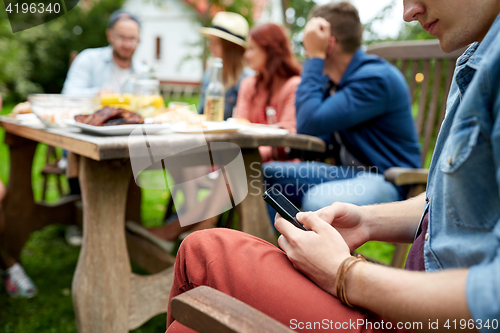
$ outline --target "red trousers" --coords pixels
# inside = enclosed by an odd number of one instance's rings
[[[178,252],[175,267],[175,276],[170,295],[170,299],[184,292],[202,285],[209,286],[232,296],[257,309],[296,331],[302,332],[327,331],[356,332],[374,332],[399,331],[383,329],[390,323],[395,329],[396,325],[388,322],[369,312],[344,306],[339,300],[321,289],[305,276],[296,270],[288,259],[285,253],[273,245],[260,239],[238,231],[220,228],[195,232],[184,240]],[[170,301],[167,317],[167,332],[195,332],[174,320],[170,313]],[[370,321],[367,325],[361,325],[361,321]]]

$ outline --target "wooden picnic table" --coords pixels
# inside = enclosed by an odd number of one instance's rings
[[[75,129],[50,129],[25,125],[3,118],[0,124],[6,131],[5,143],[10,147],[10,178],[3,211],[6,227],[0,238],[0,251],[4,251],[13,258],[19,260],[21,249],[33,231],[53,223],[74,224],[77,214],[72,197],[62,199],[58,204],[50,205],[34,202],[31,183],[32,161],[38,142],[66,149],[72,157],[78,157],[78,175],[82,192],[84,239],[73,280],[72,293],[78,329],[80,333],[125,332],[138,327],[154,315],[166,312],[170,287],[172,282],[174,258],[125,231],[125,219],[135,215],[125,201],[132,190],[140,193],[140,189],[131,180],[132,170],[129,155],[129,142],[135,138],[126,136],[104,137],[85,134]],[[326,148],[323,141],[314,137],[298,135],[245,134],[239,133],[211,134],[205,133],[206,142],[228,142],[236,144],[241,148],[249,188],[263,188],[262,174],[253,163],[261,163],[258,146],[286,147],[316,151],[322,151]],[[264,202],[260,196],[249,191],[248,196],[237,206],[240,217],[240,230],[276,243]],[[173,141],[177,144],[199,139],[199,134],[170,134],[156,136],[155,140]],[[130,259],[137,261],[155,274],[142,276],[131,273]],[[171,267],[160,271],[156,270],[158,260]],[[136,206],[135,218],[139,219]]]

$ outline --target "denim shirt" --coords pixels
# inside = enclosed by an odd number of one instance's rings
[[[61,94],[87,96],[96,96],[100,90],[106,86],[110,79],[113,67],[113,50],[111,46],[106,47],[87,49],[81,52],[74,60],[69,70]],[[131,68],[133,73],[141,73],[149,71],[149,67],[133,57]]]
[[[456,268],[469,268],[466,286],[466,295],[469,309],[474,319],[483,324],[489,319],[490,327],[493,319],[500,320],[500,121],[500,14],[482,42],[473,44],[457,61],[453,82],[447,102],[447,112],[438,137],[430,169],[427,191],[429,202],[429,228],[424,247],[425,265],[426,271]],[[491,328],[489,330],[483,327],[482,332],[498,331]]]
[[[249,68],[245,67],[242,72],[237,82],[234,86],[227,88],[225,96],[224,119],[231,118],[233,113],[233,109],[236,105],[238,93],[241,81],[248,76],[251,76],[255,74],[255,72]],[[210,83],[210,79],[211,69],[207,69],[204,74],[202,81],[202,89],[200,98],[200,102],[198,108],[198,113],[203,114],[204,107],[205,93],[209,83]]]

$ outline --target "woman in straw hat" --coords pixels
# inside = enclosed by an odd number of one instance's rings
[[[244,67],[244,56],[249,27],[248,23],[244,17],[239,14],[230,12],[218,12],[213,19],[211,27],[205,27],[200,29],[200,33],[208,38],[210,51],[215,58],[222,58],[223,64],[223,80],[226,90],[224,115],[224,119],[231,117],[236,103],[241,80],[247,76],[255,74],[252,70]],[[193,225],[181,226],[178,219],[161,227],[147,228],[151,233],[160,238],[167,241],[174,241],[183,233],[215,226],[218,220],[219,215],[201,222]],[[191,178],[195,174],[205,175],[211,171],[207,172],[206,167],[192,167],[181,170],[169,170],[170,174],[175,173],[174,179],[180,179],[184,177],[181,173],[189,173]],[[206,89],[209,83],[210,73],[210,68],[204,73],[200,104],[198,108],[199,112],[203,114],[205,94]],[[204,200],[209,200],[213,197],[216,199],[218,191],[228,192],[224,185],[224,188],[211,188],[211,195]],[[193,202],[193,197],[187,196],[185,206],[199,205],[201,203]],[[182,210],[181,206],[175,208]]]
[[[291,49],[291,44],[282,26],[271,23],[253,28],[250,32],[247,50],[244,55],[250,68],[257,72],[256,76],[245,78],[241,83],[240,91],[237,104],[237,113],[236,117],[246,119],[253,123],[268,124],[270,119],[274,120],[274,124],[282,128],[288,129],[291,133],[296,133],[296,125],[295,94],[301,79],[301,68]],[[268,161],[282,154],[276,154],[271,147],[260,147],[260,151],[263,161]],[[274,115],[265,114],[268,106],[274,110]]]
[[[200,33],[208,38],[209,42],[209,48],[213,56],[217,58],[221,58],[223,62],[223,81],[226,91],[224,119],[231,117],[236,104],[240,83],[243,78],[253,74],[253,71],[244,66],[244,55],[249,28],[248,23],[244,17],[239,14],[230,12],[218,12],[213,19],[211,27],[205,27],[200,29]],[[203,78],[202,91],[199,108],[199,112],[202,113],[204,108],[205,91],[209,83],[210,73],[210,68],[205,73]]]

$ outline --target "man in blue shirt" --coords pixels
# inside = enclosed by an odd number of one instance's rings
[[[148,67],[144,64],[134,59],[133,56],[140,40],[140,24],[138,19],[135,15],[119,10],[111,14],[108,24],[108,28],[106,34],[110,45],[102,48],[87,49],[81,52],[75,59],[70,68],[62,90],[62,94],[73,95],[86,95],[91,96],[107,94],[120,94],[127,79],[133,74],[142,73],[147,71]]]
[[[69,70],[61,94],[83,96],[92,96],[123,93],[124,86],[131,75],[147,72],[148,67],[133,57],[140,40],[140,22],[135,15],[118,9],[110,15],[106,32],[107,38],[110,45],[106,47],[87,49],[81,52],[74,60]],[[68,226],[66,233],[66,238],[69,244],[80,247],[82,240],[82,233],[80,228],[76,226]],[[70,194],[80,194],[78,178],[69,178]]]
[[[301,200],[303,210],[316,210],[338,201],[361,205],[395,201],[404,199],[406,195],[403,189],[384,181],[383,172],[390,167],[402,167],[417,168],[421,166],[418,139],[411,111],[411,98],[405,79],[399,70],[386,61],[375,56],[370,56],[360,49],[363,29],[356,8],[348,2],[340,2],[316,7],[311,13],[311,18],[305,28],[303,43],[309,58],[304,64],[301,83],[296,93],[297,133],[325,137],[333,136],[340,147],[335,166],[314,162],[292,163],[275,162],[265,165],[263,169],[265,180],[272,185],[278,184],[285,194],[298,204]]]

